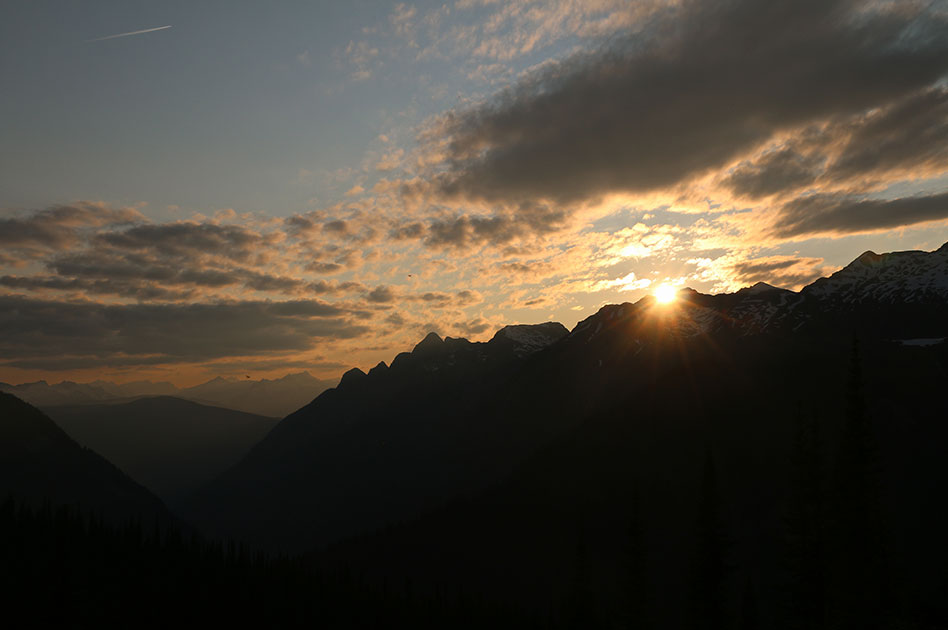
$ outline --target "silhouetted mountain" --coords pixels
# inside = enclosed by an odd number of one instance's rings
[[[575,585],[577,543],[583,540],[587,578],[597,616],[618,623],[632,594],[626,592],[628,528],[634,518],[642,529],[642,570],[650,587],[648,613],[657,628],[688,627],[688,594],[696,588],[692,575],[699,548],[699,488],[707,453],[712,453],[717,473],[727,572],[720,604],[733,619],[738,613],[742,588],[750,577],[767,620],[761,627],[788,627],[787,585],[793,577],[787,558],[793,479],[794,436],[801,421],[809,419],[820,427],[822,446],[818,455],[826,469],[820,500],[826,513],[819,526],[828,530],[841,519],[834,510],[836,488],[845,469],[839,454],[845,434],[850,341],[829,344],[784,342],[761,348],[745,341],[709,348],[678,347],[656,377],[642,374],[652,361],[640,361],[647,350],[611,356],[606,366],[622,377],[610,378],[576,424],[533,454],[504,482],[475,497],[461,499],[410,524],[392,527],[333,546],[322,558],[331,566],[342,561],[376,579],[408,574],[420,588],[444,582],[500,597],[517,597],[535,610],[550,610],[562,617]],[[948,511],[938,497],[948,481],[943,451],[948,439],[948,400],[940,393],[948,373],[948,344],[914,348],[880,341],[863,343],[864,395],[879,449],[880,502],[888,538],[884,546],[864,548],[862,553],[887,557],[897,607],[908,619],[948,622],[942,594],[948,586],[948,549],[943,543]],[[821,569],[838,581],[848,580],[847,566],[832,546]],[[568,386],[592,361],[549,385],[551,391]],[[825,587],[827,601],[838,603],[840,587]],[[600,331],[617,344],[623,331],[614,328],[614,335]],[[835,542],[849,532],[826,533]],[[557,399],[562,406],[576,390]]]
[[[189,500],[186,512],[210,530],[281,548],[306,549],[359,533],[320,556],[325,563],[354,562],[377,580],[407,573],[433,590],[442,581],[521,600],[566,620],[572,603],[608,624],[623,618],[628,522],[638,513],[657,627],[682,627],[712,608],[721,619],[760,619],[764,628],[792,615],[786,608],[792,584],[813,582],[787,558],[801,545],[820,577],[823,623],[865,628],[865,618],[894,619],[939,627],[948,617],[940,595],[948,586],[948,549],[941,543],[948,516],[937,498],[948,481],[942,450],[948,438],[948,400],[940,393],[948,377],[948,296],[933,290],[917,293],[919,272],[936,288],[948,272],[944,249],[899,258],[917,261],[893,276],[882,257],[854,263],[833,277],[844,277],[852,267],[865,287],[889,286],[884,292],[805,289],[798,293],[761,285],[732,294],[710,296],[684,289],[675,303],[663,306],[648,296],[637,303],[605,306],[570,331],[551,335],[531,353],[521,340],[542,337],[528,328],[502,331],[486,344],[429,335],[411,351],[369,371],[348,371],[338,386],[286,419],[238,465]],[[800,456],[800,426],[821,437],[807,439],[816,455]],[[860,590],[874,593],[870,603],[853,606]]]
[[[166,396],[139,399],[125,403],[48,407],[47,412],[59,426],[80,443],[102,454],[132,477],[169,502],[207,482],[235,464],[276,425],[277,419],[214,407]]]
[[[854,334],[889,345],[893,339],[948,337],[948,299],[930,291],[924,317],[917,317],[917,302],[892,302],[886,297],[917,285],[917,271],[934,287],[948,274],[948,259],[944,249],[895,256],[916,261],[894,276],[884,262],[854,263],[834,277],[857,265],[861,281],[875,285],[882,278],[893,288],[854,303],[846,292],[804,290],[798,293],[761,285],[732,294],[706,295],[683,289],[674,305],[659,305],[649,296],[634,304],[607,305],[568,332],[557,324],[503,328],[488,344],[429,335],[410,352],[397,355],[389,368],[383,362],[367,374],[355,369],[345,374],[339,385],[285,420],[237,466],[187,502],[188,514],[210,530],[285,548],[306,548],[417,515],[459,495],[472,493],[503,477],[528,455],[623,400],[630,405],[676,374],[671,386],[689,406],[700,409],[706,393],[688,390],[692,383],[731,374],[734,383],[757,373],[757,364],[775,362],[773,379],[807,349],[806,359],[834,352],[843,357]],[[787,381],[769,394],[779,401],[818,383]],[[802,364],[796,368],[806,375],[824,374],[822,366]],[[877,319],[883,306],[889,317]]]
[[[9,394],[0,393],[0,496],[10,495],[39,506],[48,501],[52,506],[77,504],[85,509],[119,523],[131,518],[139,518],[149,523],[158,522],[171,523],[174,519],[160,500],[95,452],[81,447],[40,410]]]
[[[557,324],[504,329],[486,344],[428,334],[412,351],[399,354],[388,367],[382,362],[367,374],[355,368],[343,376],[338,387],[325,392],[309,405],[286,418],[237,466],[188,501],[186,514],[207,530],[284,548],[303,549],[395,520],[411,518],[461,493],[473,492],[508,473],[516,462],[560,429],[557,425],[569,419],[538,423],[509,422],[508,410],[521,403],[512,379],[537,355],[541,346],[565,335],[567,329]]]
[[[264,379],[258,380],[218,377],[197,386],[181,389],[168,382],[140,381],[120,384],[99,380],[89,383],[77,383],[66,381],[51,385],[44,381],[14,385],[0,382],[0,391],[7,392],[41,408],[56,406],[125,401],[146,396],[173,396],[211,405],[272,417],[282,417],[310,402],[320,393],[334,385],[336,381],[316,379],[306,372],[299,372],[272,380]]]

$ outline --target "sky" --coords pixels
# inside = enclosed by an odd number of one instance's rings
[[[795,290],[842,267],[864,251],[933,250],[948,240],[948,0],[598,0],[406,2],[93,1],[68,3],[37,1],[4,4],[0,29],[0,381],[164,380],[187,386],[217,375],[273,377],[305,369],[322,378],[389,360],[431,332],[483,342],[504,324],[560,321],[569,328],[607,303],[634,302],[664,283],[720,294],[762,281]]]

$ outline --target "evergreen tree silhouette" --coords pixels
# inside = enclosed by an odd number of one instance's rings
[[[760,626],[758,614],[758,604],[756,594],[750,577],[748,576],[745,581],[744,591],[741,602],[741,613],[738,626],[738,630],[759,630]]]
[[[581,523],[578,528],[573,570],[572,581],[568,597],[566,615],[566,626],[571,630],[584,630],[596,627],[594,596],[591,584],[589,560],[585,537],[585,528]]]
[[[624,627],[631,629],[642,629],[650,627],[651,617],[651,588],[647,570],[640,501],[638,490],[633,490],[630,502],[630,512],[624,561],[625,577],[625,608]]]
[[[714,463],[709,449],[704,465],[698,502],[697,537],[697,545],[694,559],[691,590],[691,628],[705,630],[721,630],[726,627],[726,583],[729,570],[726,559],[728,542],[721,518],[720,498]]]
[[[833,547],[834,563],[834,614],[839,628],[867,630],[886,627],[891,608],[884,528],[880,500],[880,465],[874,433],[865,400],[861,358],[858,340],[853,340],[847,387],[847,402],[836,467],[836,481]]]
[[[808,630],[821,630],[826,627],[827,583],[827,560],[826,555],[827,522],[825,500],[825,480],[820,429],[818,421],[811,415],[797,413],[797,428],[791,465],[792,473],[787,522],[787,537],[786,548],[789,580],[786,618],[790,627]]]

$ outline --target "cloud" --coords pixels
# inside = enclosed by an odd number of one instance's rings
[[[492,245],[503,245],[515,240],[559,231],[565,227],[568,217],[566,211],[543,204],[536,204],[524,202],[512,210],[487,216],[460,215],[447,218],[437,218],[430,220],[427,226],[414,222],[395,230],[393,234],[396,239],[422,238],[425,245],[432,248],[448,248],[467,249],[487,244]]]
[[[156,225],[142,225],[133,227],[126,230],[101,234],[96,238],[102,243],[119,249],[135,251],[151,250],[171,258],[191,258],[196,254],[212,254],[238,261],[247,261],[263,246],[272,243],[274,239],[238,225],[221,225],[188,221]]]
[[[222,357],[237,357],[305,351],[328,339],[349,339],[369,334],[368,328],[351,320],[346,310],[317,300],[301,300],[285,302],[245,301],[196,304],[164,304],[105,305],[96,303],[42,300],[13,295],[0,295],[0,356],[17,358],[5,362],[8,366],[31,367],[44,360],[48,369],[86,366],[139,365],[203,361]]]
[[[60,249],[69,247],[78,242],[80,229],[92,227],[125,224],[144,220],[143,216],[136,210],[130,208],[112,209],[104,204],[89,202],[80,202],[74,204],[53,206],[24,216],[16,216],[9,218],[0,218],[0,246],[13,249]]]
[[[827,178],[834,179],[862,177],[868,174],[895,171],[917,177],[929,175],[926,171],[941,171],[948,168],[948,88],[936,87],[912,95],[884,109],[872,112],[849,126],[850,132],[839,154],[827,170]]]
[[[646,192],[679,185],[723,167],[765,143],[776,134],[819,121],[851,116],[889,105],[931,87],[948,69],[948,45],[946,17],[923,5],[907,2],[881,4],[843,0],[741,0],[732,2],[684,2],[678,10],[657,16],[649,28],[630,38],[619,38],[592,54],[579,54],[529,77],[481,105],[448,113],[429,137],[439,138],[430,151],[443,157],[433,185],[445,196],[500,202],[546,199],[561,204],[596,198],[613,192]]]
[[[823,258],[818,258],[791,256],[771,256],[760,258],[742,260],[732,263],[727,270],[731,279],[732,286],[752,286],[758,282],[762,282],[792,289],[797,289],[828,273],[829,269],[823,265]]]
[[[366,294],[366,298],[369,302],[376,303],[392,303],[396,298],[394,291],[390,287],[384,286],[379,286]]]
[[[903,178],[918,179],[936,176],[948,169],[948,88],[934,87],[910,95],[887,106],[800,132],[780,144],[767,148],[753,159],[741,161],[722,181],[722,185],[740,196],[756,199],[773,195],[794,195],[807,188],[825,191],[858,186],[867,189],[880,187]]]
[[[756,161],[744,161],[723,181],[724,185],[739,195],[755,198],[765,197],[781,193],[791,192],[815,182],[821,173],[823,161],[818,157],[804,156],[789,148],[785,148],[766,153]]]
[[[918,223],[948,219],[948,192],[939,194],[888,199],[871,199],[845,195],[813,195],[793,200],[781,208],[772,229],[775,235],[782,238],[788,238],[821,234],[846,234],[875,231],[911,225]]]

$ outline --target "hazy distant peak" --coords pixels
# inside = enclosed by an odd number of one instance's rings
[[[311,375],[308,371],[302,371],[300,372],[287,374],[280,378],[276,379],[270,382],[291,383],[306,383],[310,382],[315,383],[319,380]]]

